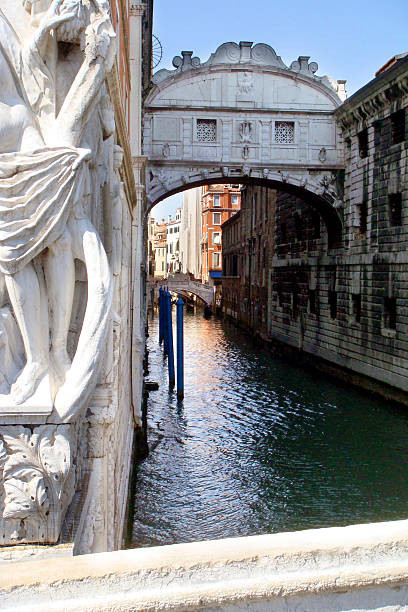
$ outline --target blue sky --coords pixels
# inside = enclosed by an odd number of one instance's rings
[[[284,0],[208,0],[201,2],[182,0],[154,0],[154,32],[163,45],[163,59],[157,69],[166,68],[172,69],[172,58],[183,50],[191,50],[204,61],[222,42],[242,40],[267,43],[272,46],[285,63],[289,64],[300,55],[307,55],[319,64],[318,75],[328,75],[336,79],[346,79],[349,96],[373,78],[376,70],[394,55],[408,50],[408,0],[331,0]],[[179,195],[172,198],[172,204],[163,203],[154,208],[153,215],[158,219],[161,215],[161,209],[173,212],[181,200]]]

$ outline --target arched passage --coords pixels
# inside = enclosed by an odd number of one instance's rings
[[[301,180],[278,172],[274,173],[267,173],[267,177],[260,177],[244,175],[237,175],[228,179],[214,169],[204,180],[202,177],[190,183],[181,182],[179,186],[171,185],[167,182],[157,185],[157,198],[154,202],[149,201],[145,212],[146,216],[150,213],[154,206],[170,196],[193,188],[211,184],[230,184],[233,177],[233,182],[245,185],[251,184],[263,186],[294,195],[302,200],[320,214],[327,228],[329,247],[338,246],[342,238],[341,200],[335,198],[342,191],[343,171],[333,172],[330,176],[324,175],[317,180],[316,177],[305,177]]]

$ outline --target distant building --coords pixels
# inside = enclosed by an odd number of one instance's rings
[[[147,269],[147,273],[150,278],[154,276],[155,266],[155,255],[154,250],[155,238],[156,222],[153,216],[149,215],[148,222],[148,256]]]
[[[222,254],[221,225],[240,209],[241,201],[240,185],[228,185],[216,184],[216,185],[203,186],[201,199],[202,203],[202,227],[201,250],[202,267],[201,276],[202,282],[213,284],[218,286],[221,282],[222,270]]]
[[[154,236],[152,242],[152,250],[154,254],[154,278],[167,278],[167,225],[163,219],[161,223],[154,226]]]
[[[222,286],[222,309],[224,313],[238,320],[244,325],[253,329],[260,333],[266,333],[268,320],[267,314],[268,300],[268,274],[273,262],[275,225],[276,191],[265,187],[251,185],[244,188],[241,193],[241,211],[232,217],[222,225],[223,269]]]
[[[180,235],[180,259],[182,272],[190,274],[195,278],[201,278],[201,252],[202,222],[201,199],[202,188],[200,187],[184,192]]]
[[[174,220],[169,215],[167,226],[167,274],[173,274],[181,271],[180,254],[180,233],[181,223],[182,209],[178,208],[176,212],[176,216]]]

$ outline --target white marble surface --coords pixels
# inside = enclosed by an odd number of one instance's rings
[[[400,612],[408,607],[408,559],[407,520],[259,536],[182,544],[63,559],[47,560],[30,563],[10,563],[0,577],[0,595],[3,609],[15,612],[29,608],[31,612],[87,610],[97,611],[128,610],[144,612],[162,610],[218,610],[233,611],[244,610],[275,611],[300,610],[321,612],[376,611]]]

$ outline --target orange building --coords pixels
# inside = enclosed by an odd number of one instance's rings
[[[217,285],[221,282],[222,272],[222,252],[221,225],[240,209],[241,196],[240,191],[240,185],[229,185],[215,184],[202,187],[202,238],[201,243],[202,265],[202,282]]]

